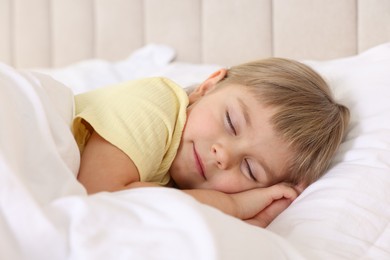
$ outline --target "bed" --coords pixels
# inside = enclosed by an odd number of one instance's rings
[[[0,259],[390,259],[390,0],[206,0],[0,0],[0,177]],[[69,128],[73,115],[73,94],[124,80],[156,75],[169,77],[185,87],[198,83],[216,69],[247,61],[271,56],[298,59],[318,71],[329,83],[337,99],[351,109],[351,121],[347,134],[328,171],[321,179],[311,185],[265,229],[257,228],[200,203],[177,190],[165,188],[144,188],[112,193],[104,192],[89,196],[75,178],[79,163],[79,153]]]

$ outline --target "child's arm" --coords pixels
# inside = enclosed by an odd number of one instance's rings
[[[134,182],[138,182],[140,179],[138,172],[138,170],[132,160],[123,152],[120,149],[108,142],[95,132],[93,132],[81,156],[80,169],[77,178],[84,186],[89,194],[101,191],[116,191],[126,189],[128,185]]]
[[[251,224],[253,224],[261,227],[265,227],[285,209],[289,206],[294,199],[298,196],[298,192],[292,187],[288,185],[280,183],[267,188],[258,188],[234,194],[227,194],[212,190],[185,190],[185,192],[191,195],[199,201],[219,209],[228,214],[246,221]]]

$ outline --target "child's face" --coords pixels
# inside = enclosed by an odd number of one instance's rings
[[[187,111],[187,120],[179,148],[169,173],[180,189],[210,189],[217,190],[227,193],[233,193],[258,187],[266,187],[284,180],[286,176],[284,172],[292,155],[287,144],[276,135],[269,121],[274,112],[272,108],[262,106],[250,92],[238,86],[230,85],[215,89],[215,83],[219,81],[218,74],[213,74],[208,80],[209,84],[202,85],[190,95],[190,104]]]

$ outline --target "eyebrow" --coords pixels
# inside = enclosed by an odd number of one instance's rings
[[[248,107],[242,99],[238,97],[237,99],[239,103],[241,112],[243,114],[246,124],[248,127],[252,127],[252,122],[250,116],[249,117]],[[260,164],[264,169],[267,177],[267,181],[271,181],[272,182],[276,177],[275,173],[266,163],[262,158],[259,162]]]

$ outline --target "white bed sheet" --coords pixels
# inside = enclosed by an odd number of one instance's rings
[[[26,99],[22,106],[8,95],[19,88],[2,89],[0,104],[2,111],[20,111],[20,120],[15,121],[13,115],[2,112],[1,117],[1,136],[2,153],[0,158],[1,174],[1,226],[4,231],[0,237],[1,247],[0,256],[26,256],[30,254],[41,257],[93,259],[128,256],[140,259],[332,259],[390,259],[390,103],[390,43],[374,48],[358,56],[323,62],[305,61],[327,79],[335,94],[336,98],[350,107],[352,114],[351,123],[347,136],[326,175],[303,192],[300,197],[265,230],[253,227],[223,214],[216,210],[200,204],[178,191],[167,189],[144,189],[114,193],[104,193],[87,197],[84,190],[74,179],[75,170],[78,166],[78,159],[71,156],[76,148],[69,135],[69,129],[61,128],[70,121],[70,115],[65,108],[57,113],[48,112],[46,108]],[[183,86],[188,86],[199,82],[221,66],[215,65],[203,65],[173,62],[175,51],[167,46],[150,45],[139,50],[123,61],[116,63],[101,61],[86,61],[66,68],[44,71],[72,88],[75,93],[124,80],[155,75],[168,76]],[[2,68],[2,82],[6,78],[26,90],[28,85],[53,85],[48,78],[35,79],[23,84],[24,77],[8,68]],[[46,101],[55,98],[55,90],[48,99],[29,91],[28,95],[20,90],[23,96]],[[62,126],[51,126],[52,117],[63,118]],[[27,218],[35,225],[19,224]],[[55,102],[50,106],[64,107]],[[64,90],[62,94],[68,96],[72,94]],[[36,134],[39,141],[31,141]],[[34,117],[27,120],[32,110]],[[43,237],[38,243],[36,237]],[[3,151],[4,143],[8,148]]]

